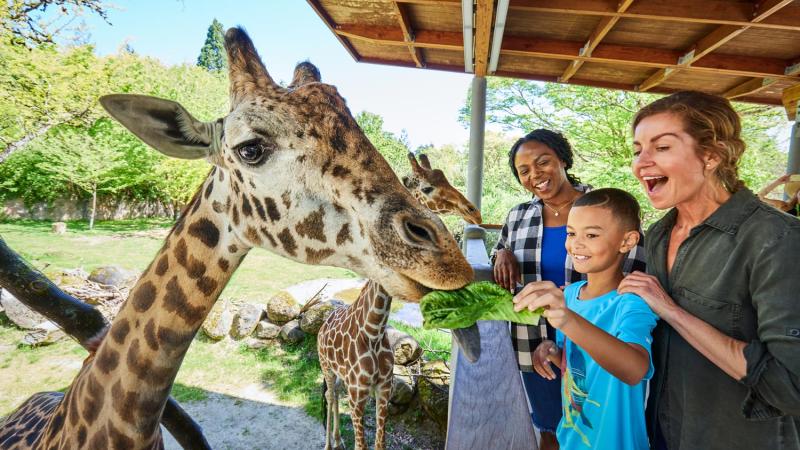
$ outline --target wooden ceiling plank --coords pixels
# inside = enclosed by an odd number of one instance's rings
[[[619,20],[619,16],[612,16],[608,17],[604,17],[598,24],[590,35],[585,45],[581,49],[579,56],[583,56],[590,57],[597,46]],[[583,60],[577,59],[571,62],[559,79],[559,81],[564,82],[568,81],[580,68],[583,64]],[[615,12],[624,13],[634,0],[621,0]]]
[[[732,99],[756,93],[773,84],[778,80],[774,78],[753,78],[732,88],[721,95],[728,99]]]
[[[750,28],[750,26],[723,25],[718,27],[712,32],[695,43],[692,47],[679,61],[679,66],[690,66],[697,61],[715,50]],[[786,1],[766,0],[753,5],[753,21],[762,21],[782,8],[792,1]],[[641,91],[645,91],[665,81],[672,75],[678,72],[677,70],[661,69],[642,83],[637,89]]]
[[[489,54],[494,18],[494,0],[477,0],[475,12],[475,52],[474,56],[475,66],[475,75],[479,77],[486,77],[488,70]]]
[[[762,2],[765,6],[754,12],[748,9],[748,3],[731,2],[723,0],[704,0],[700,9],[697,0],[671,0],[667,2],[650,1],[638,2],[633,7],[622,13],[618,12],[604,0],[516,0],[510,6],[510,10],[586,15],[612,16],[622,18],[655,20],[688,23],[700,23],[741,26],[752,26],[756,28],[778,29],[800,31],[800,12],[792,11],[792,15],[777,17],[767,17],[783,6],[790,4],[792,0],[766,0]]]
[[[414,44],[415,37],[413,28],[412,28],[408,14],[407,6],[394,1],[391,3],[397,15],[400,26],[403,33],[404,39],[411,55],[412,59],[417,67],[424,67],[425,63],[420,49],[416,48]]]
[[[787,115],[788,120],[793,121],[796,119],[796,115],[798,108],[798,104],[800,101],[800,84],[799,84],[783,89],[781,99]]]
[[[339,35],[336,31],[337,25],[326,11],[321,5],[318,0],[307,0],[308,3],[337,39],[356,62],[359,62],[362,58],[346,37]]]

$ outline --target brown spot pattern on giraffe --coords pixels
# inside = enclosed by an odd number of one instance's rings
[[[213,222],[206,218],[200,218],[189,226],[188,232],[192,236],[198,239],[209,248],[214,248],[218,244],[220,235],[218,227]]]
[[[269,218],[273,223],[280,220],[281,216],[276,203],[273,199],[269,197],[264,197],[264,203],[266,207],[266,211]]]
[[[336,252],[332,249],[325,249],[317,250],[309,248],[306,248],[306,262],[310,264],[317,264],[330,256]]]
[[[288,228],[284,228],[277,236],[278,239],[281,243],[284,249],[288,254],[292,256],[296,256],[296,252],[297,246],[293,236]]]
[[[324,208],[320,206],[317,211],[311,213],[299,223],[296,226],[297,233],[302,237],[306,237],[317,240],[321,242],[326,242],[326,237],[324,233],[324,221],[323,221],[325,214]]]
[[[132,301],[132,305],[137,312],[145,312],[151,307],[155,300],[156,296],[156,289],[152,282],[147,281],[137,287],[133,294]]]
[[[164,298],[163,300],[165,309],[169,312],[175,313],[180,317],[188,324],[194,324],[201,320],[204,316],[204,309],[200,306],[194,306],[188,302],[187,297],[177,280],[177,277],[173,277],[167,284]]]
[[[155,271],[156,275],[162,276],[166,273],[169,268],[169,259],[167,254],[163,254],[160,258],[156,266]]]

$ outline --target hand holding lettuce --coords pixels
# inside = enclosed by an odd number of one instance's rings
[[[542,309],[533,312],[528,310],[515,312],[513,308],[513,295],[507,290],[491,282],[485,281],[470,284],[461,289],[449,291],[433,291],[421,298],[420,307],[423,318],[423,325],[424,329],[445,328],[450,329],[465,328],[470,326],[479,320],[500,320],[532,325],[538,324]]]

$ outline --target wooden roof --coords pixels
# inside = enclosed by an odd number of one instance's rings
[[[356,61],[428,69],[475,73],[479,76],[491,75],[637,91],[668,93],[686,89],[706,91],[741,101],[778,105],[797,99],[782,99],[783,89],[800,84],[800,0],[510,0],[504,20],[500,0],[467,0],[467,17],[472,13],[472,59],[465,64],[462,0],[307,0],[312,7]],[[491,46],[498,40],[502,40],[496,70],[491,72],[489,63]]]

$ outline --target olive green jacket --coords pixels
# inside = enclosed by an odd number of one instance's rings
[[[667,273],[667,247],[677,214],[674,209],[652,226],[646,236],[647,271],[658,278],[663,287],[679,306],[728,336],[747,343],[744,353],[747,363],[746,376],[740,380],[733,379],[694,349],[666,322],[660,321],[655,330],[652,351],[655,375],[652,381],[647,414],[651,438],[655,430],[656,419],[670,450],[759,449],[779,450],[800,448],[800,221],[761,202],[748,189],[741,189],[701,224],[695,227],[679,248],[671,272]]]

